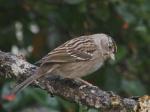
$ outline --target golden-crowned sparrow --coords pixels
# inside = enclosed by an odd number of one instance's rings
[[[19,92],[17,91],[21,90],[26,87],[34,81],[39,78],[45,75],[57,75],[61,76],[65,78],[79,78],[87,75],[92,73],[101,67],[106,59],[110,58],[114,59],[114,56],[117,50],[116,45],[113,39],[109,36],[105,34],[92,34],[94,35],[82,36],[78,37],[68,41],[53,50],[44,57],[37,63],[40,63],[40,66],[34,75],[31,76],[24,81],[20,84],[16,86],[13,90],[14,93]]]

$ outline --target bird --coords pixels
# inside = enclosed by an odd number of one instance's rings
[[[35,74],[29,77],[24,81],[17,85],[16,85],[12,91],[15,94],[27,87],[29,85],[36,80],[47,75],[58,75],[64,78],[77,79],[81,79],[81,77],[86,76],[98,70],[104,63],[107,59],[115,59],[115,55],[117,51],[117,47],[115,42],[113,38],[106,34],[102,33],[96,33],[98,34],[85,35],[78,37],[72,39],[59,46],[50,52],[36,63],[38,63],[40,64],[39,68],[36,70]]]

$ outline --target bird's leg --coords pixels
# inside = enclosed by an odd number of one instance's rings
[[[89,86],[94,86],[92,84],[80,78],[76,78],[77,80]]]
[[[81,89],[88,87],[97,87],[88,82],[80,78],[76,78],[76,81],[79,81],[85,84],[81,86],[78,88]]]
[[[97,88],[99,87],[95,86],[92,84],[80,78],[76,78],[76,81],[79,81],[85,84],[81,86],[78,88],[81,89],[88,87],[92,87]]]

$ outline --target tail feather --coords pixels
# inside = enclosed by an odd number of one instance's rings
[[[21,83],[15,87],[12,91],[13,94],[16,94],[21,91],[28,86],[34,81],[41,77],[42,76],[46,74],[47,74],[51,73],[54,69],[58,67],[57,65],[55,66],[51,66],[53,67],[49,69],[51,70],[49,70],[45,73],[42,72],[40,68],[38,70],[35,74],[31,76]]]
[[[13,94],[17,94],[17,93],[22,91],[22,90],[28,86],[34,81],[40,77],[41,75],[36,74],[38,75],[33,75],[28,78],[24,81],[16,86],[15,87],[12,91]]]

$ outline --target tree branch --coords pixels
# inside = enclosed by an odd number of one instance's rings
[[[102,90],[97,87],[93,86],[89,86],[80,81],[76,81],[72,79],[65,79],[58,77],[54,77],[50,77],[40,78],[39,80],[34,82],[32,85],[37,86],[42,89],[46,90],[49,94],[57,95],[67,100],[85,105],[89,107],[100,109],[105,112],[124,112],[128,111],[143,112],[148,112],[150,109],[150,96],[144,95],[146,96],[134,98],[136,97],[127,98],[123,98],[116,94],[112,92],[107,92]],[[29,63],[22,58],[24,57],[14,55],[10,53],[0,52],[0,78],[14,78],[19,82],[24,80],[28,77],[34,74],[35,71],[38,67]]]

